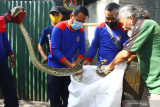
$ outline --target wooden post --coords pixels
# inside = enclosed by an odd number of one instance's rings
[[[90,26],[90,27],[94,27],[98,25],[100,23],[83,23],[83,27]]]

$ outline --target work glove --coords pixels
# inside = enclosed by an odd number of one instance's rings
[[[25,8],[21,7],[22,6],[18,6],[16,7],[15,7],[11,10],[5,14],[4,13],[4,17],[6,22],[7,23],[11,22],[19,24],[22,23],[22,22],[24,18],[26,13]]]
[[[12,18],[10,14],[12,12],[10,11],[8,12],[3,15],[5,19],[6,24],[7,23],[11,22],[11,18]]]

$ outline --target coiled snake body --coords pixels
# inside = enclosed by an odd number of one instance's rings
[[[23,24],[24,23],[22,23],[18,24],[18,25],[23,35],[27,45],[29,53],[30,58],[33,65],[41,71],[42,71],[49,74],[56,76],[68,76],[72,74],[79,73],[83,71],[82,65],[78,64],[71,68],[55,68],[47,65],[40,62],[36,56],[34,49],[34,48],[33,44],[32,39],[25,28]],[[20,6],[16,6],[18,7],[15,7],[11,10],[12,12],[11,16],[13,17],[17,17],[20,13],[24,12],[26,10],[22,7]]]
[[[34,49],[32,40],[25,28],[21,22],[20,24],[18,24],[19,27],[23,35],[27,45],[31,61],[32,61],[33,65],[41,71],[42,71],[55,76],[68,76],[72,74],[78,73],[82,71],[83,71],[82,65],[79,64],[71,68],[55,68],[42,63],[37,59]]]
[[[36,56],[34,49],[34,48],[33,44],[32,39],[25,28],[23,24],[24,23],[22,23],[18,24],[18,25],[23,35],[27,45],[29,53],[30,58],[32,63],[35,67],[41,71],[42,71],[49,74],[56,76],[68,76],[74,74],[79,73],[83,71],[82,65],[80,64],[78,64],[71,68],[55,68],[47,65],[40,62]],[[101,68],[103,64],[104,65],[107,61],[108,60],[106,60],[100,61],[100,64],[98,64],[96,71],[98,75],[103,77],[109,74],[109,72],[104,70],[102,72]],[[12,12],[11,16],[13,17],[17,17],[19,14],[25,10],[23,7],[17,6],[19,7],[16,7],[11,10]]]

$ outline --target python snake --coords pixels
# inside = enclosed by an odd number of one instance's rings
[[[36,56],[35,51],[33,44],[33,43],[32,39],[27,31],[24,26],[23,23],[22,23],[18,24],[18,25],[22,33],[27,45],[29,53],[30,58],[32,63],[35,67],[41,71],[42,71],[49,74],[56,76],[68,76],[73,74],[82,72],[83,70],[82,65],[80,64],[78,64],[71,68],[55,68],[47,65],[40,62]],[[12,9],[12,13],[11,16],[13,17],[17,17],[22,11],[23,13],[23,7],[19,6],[16,7]]]
[[[99,76],[103,77],[107,76],[110,72],[113,72],[109,70],[104,70],[106,69],[102,70],[101,67],[107,63],[107,60],[105,59],[100,61],[99,61],[97,65],[96,72]]]
[[[27,31],[24,26],[23,23],[22,23],[18,24],[18,25],[21,31],[26,42],[29,53],[30,58],[32,63],[35,67],[41,71],[42,71],[49,74],[56,76],[67,76],[78,73],[83,72],[83,68],[81,64],[78,64],[71,68],[55,68],[42,63],[39,61],[35,53],[35,49],[34,48],[32,39]],[[97,67],[96,72],[98,75],[103,77],[109,74],[111,72],[109,71],[101,70],[102,65],[104,65],[107,61],[108,60],[104,60],[100,61]],[[18,7],[12,9],[12,13],[11,16],[14,17],[18,16],[19,13],[23,12],[23,7],[18,6]]]
[[[71,68],[55,68],[47,65],[40,62],[36,56],[34,49],[34,48],[33,44],[32,39],[29,35],[22,23],[18,24],[18,25],[23,35],[27,45],[31,61],[33,65],[41,71],[42,71],[55,76],[68,76],[72,74],[78,73],[83,71],[82,65],[78,64],[75,66]]]

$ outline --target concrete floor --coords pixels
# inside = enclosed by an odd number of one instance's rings
[[[50,107],[50,103],[48,102],[43,102],[35,101],[31,101],[19,100],[19,107]],[[3,100],[4,99],[0,99],[0,107],[4,107]]]

